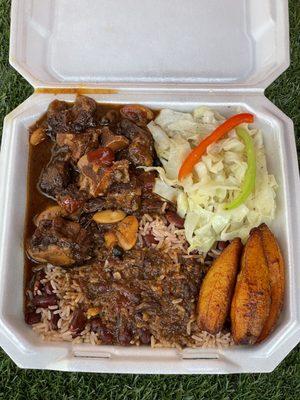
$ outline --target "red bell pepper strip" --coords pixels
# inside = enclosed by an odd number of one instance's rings
[[[241,114],[237,114],[229,118],[215,129],[210,135],[200,142],[198,146],[194,148],[184,161],[179,171],[178,178],[180,181],[186,177],[190,173],[191,173],[194,167],[199,161],[209,145],[217,141],[223,137],[228,133],[234,128],[243,123],[253,123],[254,117],[251,113],[242,113]]]

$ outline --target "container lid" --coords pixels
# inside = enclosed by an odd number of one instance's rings
[[[263,89],[279,76],[289,65],[288,4],[286,0],[131,0],[71,0],[13,0],[10,54],[10,63],[35,87],[67,87],[90,86],[118,88],[129,88],[136,87],[145,88],[188,87],[197,89],[202,87],[223,88],[229,89],[233,87]]]

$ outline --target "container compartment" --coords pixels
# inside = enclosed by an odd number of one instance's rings
[[[26,186],[28,151],[28,135],[27,128],[46,110],[49,103],[55,98],[69,101],[73,101],[76,96],[67,94],[35,94],[6,117],[1,154],[1,213],[2,229],[0,239],[0,264],[2,268],[0,278],[0,324],[2,333],[1,344],[19,366],[30,368],[42,368],[75,371],[151,373],[211,373],[262,372],[271,371],[298,342],[300,335],[300,323],[299,319],[300,299],[296,295],[296,288],[300,286],[300,274],[295,265],[300,255],[300,250],[297,245],[299,238],[300,216],[297,206],[300,202],[298,169],[292,124],[288,118],[263,96],[259,94],[217,93],[175,93],[171,92],[159,93],[122,92],[114,94],[100,94],[91,96],[101,103],[141,103],[157,109],[168,107],[179,110],[190,111],[198,105],[207,105],[227,115],[234,113],[238,107],[245,111],[253,112],[256,116],[255,124],[263,129],[269,171],[275,175],[279,185],[277,201],[277,217],[271,227],[279,239],[287,266],[287,287],[284,308],[279,325],[267,341],[257,346],[238,346],[227,349],[186,349],[181,352],[174,349],[153,349],[146,347],[131,347],[76,345],[69,343],[55,343],[43,342],[23,321],[23,234],[26,204]]]

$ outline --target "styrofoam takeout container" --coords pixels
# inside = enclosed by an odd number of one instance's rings
[[[0,344],[20,367],[74,371],[189,374],[251,372],[271,372],[300,340],[300,297],[296,294],[300,284],[300,248],[299,180],[297,159],[292,121],[264,97],[264,89],[289,66],[288,18],[287,1],[281,0],[142,0],[72,0],[19,0],[12,3],[10,62],[36,89],[35,93],[5,118],[1,155],[0,208]],[[234,113],[237,107],[256,114],[255,124],[263,129],[269,169],[279,182],[277,215],[272,227],[279,239],[286,263],[286,276],[287,282],[284,309],[275,332],[263,343],[253,347],[241,346],[228,349],[153,349],[144,347],[91,346],[66,343],[44,343],[23,321],[23,234],[26,205],[26,189],[28,150],[28,127],[46,110],[49,103],[56,98],[73,102],[76,92],[73,87],[103,103],[142,103],[154,108],[170,107],[174,109],[191,111],[195,106],[208,105],[227,115]]]

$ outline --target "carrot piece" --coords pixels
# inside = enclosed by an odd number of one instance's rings
[[[196,163],[199,161],[209,145],[219,140],[228,133],[234,128],[242,123],[252,123],[254,119],[253,115],[249,113],[240,113],[242,114],[237,114],[229,118],[215,129],[210,135],[200,142],[198,146],[194,148],[184,161],[179,171],[178,178],[180,181],[186,177],[190,173],[191,173]]]

